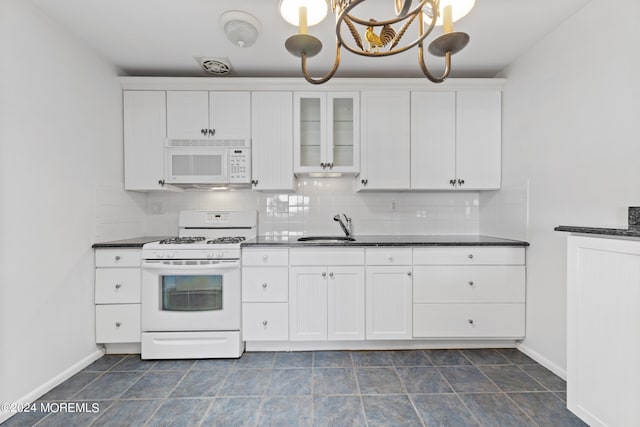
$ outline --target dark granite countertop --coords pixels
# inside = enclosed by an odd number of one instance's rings
[[[98,243],[94,243],[91,248],[141,248],[144,244],[165,239],[175,236],[142,236],[142,237],[113,241]]]
[[[639,237],[640,237],[640,227],[632,227],[624,229],[608,228],[589,227],[569,226],[558,226],[553,229],[556,231],[576,233],[587,234],[593,234],[607,236]]]
[[[259,236],[255,239],[249,240],[242,243],[241,247],[245,248],[254,247],[363,247],[390,246],[502,246],[529,246],[529,242],[476,235],[364,235],[360,236],[353,236],[356,240],[352,242],[297,242],[298,236],[293,237],[281,236]]]

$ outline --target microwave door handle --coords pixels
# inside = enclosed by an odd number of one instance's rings
[[[239,262],[227,263],[220,264],[190,265],[175,265],[160,263],[142,262],[142,269],[153,270],[166,270],[173,271],[196,270],[223,270],[234,269],[239,267]]]

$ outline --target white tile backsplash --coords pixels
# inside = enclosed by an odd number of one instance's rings
[[[475,192],[377,192],[355,193],[353,177],[335,178],[298,178],[296,193],[270,193],[247,190],[220,192],[187,191],[180,193],[148,193],[146,207],[146,235],[177,234],[178,211],[185,209],[240,209],[257,210],[259,217],[259,234],[264,235],[292,235],[315,234],[339,235],[343,233],[333,218],[336,213],[345,213],[352,218],[354,234],[370,234],[479,234],[479,194]]]

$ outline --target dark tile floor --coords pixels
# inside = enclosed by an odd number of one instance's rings
[[[122,356],[106,355],[42,397],[35,406],[38,411],[18,414],[5,422],[3,426],[218,426],[462,426],[580,426],[585,425],[565,408],[566,382],[515,349],[481,349],[471,350],[358,351],[271,353],[246,353],[238,360],[213,360],[142,361],[137,355]],[[61,406],[72,402],[75,413]]]

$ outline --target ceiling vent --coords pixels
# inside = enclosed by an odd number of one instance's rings
[[[205,72],[215,76],[222,76],[227,75],[231,73],[231,66],[230,61],[226,58],[200,57],[196,59],[201,66]]]

